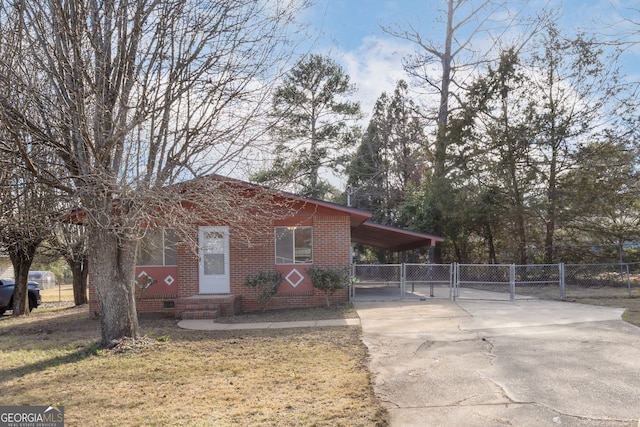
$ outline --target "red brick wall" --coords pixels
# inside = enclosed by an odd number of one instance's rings
[[[189,243],[182,242],[178,247],[178,297],[187,297],[198,293],[198,279],[199,271],[197,247],[198,237],[198,229],[194,228],[188,239]]]
[[[350,230],[350,219],[348,215],[335,216],[323,215],[315,215],[311,212],[307,220],[299,216],[285,221],[278,221],[278,225],[309,225],[313,227],[313,264],[275,265],[275,226],[265,227],[255,239],[251,238],[251,245],[243,241],[234,241],[232,229],[231,234],[231,293],[242,296],[242,310],[246,312],[259,311],[261,307],[257,299],[257,291],[242,284],[248,275],[264,271],[281,271],[285,276],[294,268],[305,277],[299,285],[294,287],[285,280],[280,286],[277,295],[267,304],[269,309],[314,307],[326,305],[325,295],[311,286],[306,270],[311,267],[345,267],[349,265],[351,253]],[[344,290],[333,295],[331,299],[332,304],[348,301],[348,291]]]
[[[232,294],[241,296],[242,310],[246,312],[257,311],[262,309],[257,299],[257,290],[244,286],[243,283],[248,275],[264,271],[273,271],[277,268],[286,275],[294,268],[304,276],[309,266],[338,268],[349,266],[351,253],[350,230],[350,217],[346,214],[332,216],[324,212],[319,215],[316,211],[302,212],[294,218],[284,221],[278,221],[278,225],[311,225],[313,229],[313,264],[275,265],[275,232],[274,225],[270,224],[254,229],[251,236],[247,236],[234,227],[230,227],[230,290]],[[189,245],[182,243],[178,249],[178,264],[176,281],[170,286],[172,292],[166,294],[156,292],[139,295],[137,308],[139,313],[151,312],[173,314],[175,308],[165,308],[166,302],[176,302],[178,299],[198,294],[198,257],[194,242]],[[267,309],[314,307],[326,305],[326,301],[323,293],[310,286],[310,280],[306,277],[296,288],[285,282],[280,286],[278,294],[268,304]],[[333,295],[331,299],[332,304],[348,301],[348,291],[342,290]],[[95,293],[90,286],[90,307],[93,312],[98,310]],[[191,241],[197,242],[197,229],[194,229]]]
[[[313,239],[314,246],[313,251],[314,265],[326,267],[341,267],[350,265],[351,248],[350,229],[350,218],[346,216],[318,216],[314,217],[314,235]]]

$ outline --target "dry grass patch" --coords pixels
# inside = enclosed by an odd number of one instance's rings
[[[99,322],[90,318],[86,308],[72,308],[51,312],[35,313],[28,318],[16,319],[6,316],[0,318],[0,351],[4,360],[0,372],[0,386],[3,391],[2,405],[46,405],[55,403],[65,405],[65,421],[68,426],[96,425],[149,426],[227,426],[246,425],[265,426],[296,425],[367,426],[386,425],[384,410],[374,396],[365,364],[366,349],[360,340],[360,328],[351,327],[223,332],[182,330],[170,319],[142,319],[140,324],[148,339],[134,343],[124,342],[113,350],[100,350],[95,345],[99,338]]]
[[[73,302],[74,300],[73,286],[70,284],[60,284],[53,287],[48,288],[40,291],[43,303],[68,302]]]

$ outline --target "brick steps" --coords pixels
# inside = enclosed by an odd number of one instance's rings
[[[219,303],[214,300],[206,299],[190,299],[185,301],[180,305],[180,309],[179,311],[181,319],[185,320],[200,319],[214,319],[218,317],[219,313]]]
[[[229,295],[201,295],[182,299],[178,301],[176,313],[176,317],[186,320],[201,319],[215,319],[220,316],[233,316],[236,312],[236,305],[237,297]]]
[[[215,303],[207,302],[197,303],[191,302],[181,306],[181,310],[182,309],[186,311],[210,310],[217,310],[219,307],[219,303]]]
[[[218,310],[189,310],[181,312],[181,319],[184,320],[207,319],[216,319],[218,316]]]

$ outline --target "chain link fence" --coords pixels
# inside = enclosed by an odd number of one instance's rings
[[[451,285],[455,288],[454,294],[457,299],[504,300],[512,301],[517,300],[538,298],[545,299],[560,299],[562,295],[562,264],[548,265],[462,265],[458,264],[455,282]]]
[[[522,265],[506,264],[500,265],[454,264],[357,264],[353,266],[352,284],[350,290],[351,300],[428,299],[446,299],[510,301],[528,299],[574,300],[588,298],[627,298],[640,297],[640,263],[622,263],[618,264],[580,264]]]
[[[555,300],[562,299],[563,279],[563,264],[551,264],[549,265],[539,264],[533,265],[516,265],[514,269],[515,293],[515,299],[551,299]]]
[[[564,299],[589,298],[623,298],[640,297],[640,263],[622,263],[620,264],[569,264],[565,265],[565,278]]]
[[[404,269],[403,298],[408,299],[425,299],[429,298],[448,299],[452,299],[452,289],[451,284],[453,276],[453,264],[448,265],[440,264],[404,264]]]
[[[403,266],[402,264],[353,264],[351,292],[351,299],[360,301],[377,300],[401,299],[403,297],[401,289]]]
[[[351,289],[351,298],[360,301],[372,300],[405,299],[424,299],[429,298],[452,299],[452,290],[451,286],[453,265],[419,264],[354,264],[353,269],[353,277]]]
[[[508,300],[512,300],[512,295],[510,275],[511,265],[477,265],[455,264],[455,275],[453,284],[453,289],[454,299]]]

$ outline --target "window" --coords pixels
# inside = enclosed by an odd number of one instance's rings
[[[276,264],[287,264],[312,263],[312,227],[275,227],[276,248]]]
[[[139,243],[138,250],[138,258],[137,265],[142,266],[170,266],[177,265],[177,234],[175,230],[169,229],[156,228],[154,229],[148,229],[144,236]]]
[[[201,251],[203,263],[203,273],[206,275],[225,275],[225,234],[218,231],[203,231],[201,238]]]

